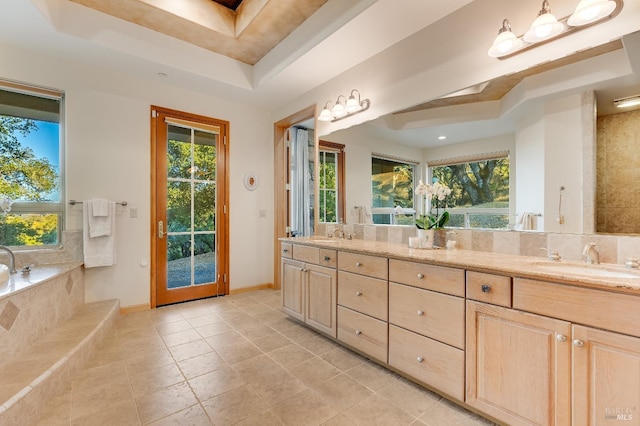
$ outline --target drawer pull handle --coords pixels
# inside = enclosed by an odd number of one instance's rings
[[[356,262],[355,266],[356,265],[358,267],[362,266],[362,263],[360,262]]]
[[[424,274],[420,273],[417,274],[418,279],[422,279],[424,278]]]
[[[360,330],[356,330],[355,333],[357,336],[361,335],[362,332]]]
[[[559,334],[556,336],[556,340],[559,342],[565,342],[567,341],[567,337],[565,335]]]
[[[324,256],[324,260],[327,261],[331,260],[330,256]]]
[[[490,293],[491,289],[490,285],[484,284],[483,286],[482,284],[481,291],[484,293]]]
[[[424,315],[424,311],[420,310],[418,310],[417,313],[419,316],[423,316]]]
[[[584,346],[584,342],[578,339],[574,339],[576,340],[573,340],[573,345],[577,347],[582,347]]]
[[[290,251],[287,249],[283,249],[284,254],[285,253],[288,253]]]
[[[417,362],[420,363],[422,363],[424,360],[424,358],[420,356],[417,357]]]
[[[359,291],[357,291],[355,292],[356,296],[360,296],[363,294]]]

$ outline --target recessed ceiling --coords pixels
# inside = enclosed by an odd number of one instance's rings
[[[70,0],[73,2],[178,39],[251,65],[255,64],[329,0],[232,0],[161,2],[146,0]]]
[[[235,11],[239,6],[242,2],[242,0],[212,0],[212,1],[230,9]]]

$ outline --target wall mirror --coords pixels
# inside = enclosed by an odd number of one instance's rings
[[[640,156],[636,147],[640,130],[640,106],[623,109],[614,107],[613,100],[640,94],[640,38],[636,32],[625,38],[514,74],[501,77],[419,105],[408,105],[404,110],[326,135],[318,134],[318,140],[344,145],[345,166],[344,173],[345,223],[371,223],[372,193],[372,157],[416,164],[415,179],[425,179],[426,165],[444,160],[505,153],[509,154],[511,179],[508,214],[511,229],[521,212],[531,212],[537,216],[535,230],[551,232],[584,233],[639,233],[640,219],[635,211],[640,203],[640,190],[628,182],[640,182]],[[616,176],[629,184],[616,191],[600,186]],[[603,148],[610,140],[621,140],[620,145]],[[617,121],[604,118],[613,115],[626,117]]]

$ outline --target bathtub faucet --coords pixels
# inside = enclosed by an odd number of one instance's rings
[[[0,250],[3,250],[7,252],[9,256],[9,267],[10,273],[16,273],[17,271],[15,267],[15,256],[13,252],[7,247],[3,245],[0,245]]]

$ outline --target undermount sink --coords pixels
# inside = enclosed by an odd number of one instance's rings
[[[4,265],[5,264],[0,264],[0,286],[2,286],[8,282],[10,278],[10,272],[8,266]]]
[[[548,271],[562,273],[593,277],[606,278],[615,278],[640,279],[640,272],[638,273],[629,272],[619,269],[599,265],[581,264],[561,263],[539,262],[534,265],[540,267]]]

